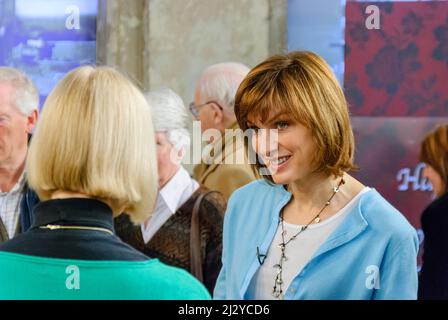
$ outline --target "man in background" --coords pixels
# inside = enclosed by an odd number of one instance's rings
[[[20,211],[21,201],[27,201],[27,197],[31,197],[34,193],[27,186],[26,179],[25,164],[28,147],[29,138],[36,124],[38,116],[38,111],[39,97],[37,89],[33,82],[24,74],[17,69],[5,67],[0,67],[0,243],[11,239],[16,235],[25,229],[24,224],[29,226],[29,222],[24,222],[30,217],[20,217]]]
[[[207,141],[215,152],[204,162],[196,166],[194,170],[194,178],[201,184],[212,190],[216,190],[222,193],[227,200],[234,190],[256,179],[248,162],[247,157],[240,163],[236,160],[241,153],[245,154],[243,143],[235,143],[235,130],[239,130],[234,111],[234,105],[235,97],[238,87],[249,71],[248,67],[240,63],[226,62],[209,66],[202,74],[195,91],[194,100],[190,105],[190,110],[194,117],[201,122],[201,129],[202,133],[212,129],[218,130],[221,137],[213,141]]]

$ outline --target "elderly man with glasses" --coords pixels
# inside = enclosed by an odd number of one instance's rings
[[[207,159],[194,168],[194,178],[209,189],[220,191],[227,200],[234,190],[256,179],[244,150],[244,145],[236,140],[237,135],[235,130],[239,129],[234,112],[234,101],[236,92],[240,84],[249,71],[248,67],[240,63],[226,62],[209,66],[202,74],[195,91],[194,100],[190,105],[190,110],[193,115],[201,124],[201,130],[203,134],[210,130],[218,130],[221,138],[211,141],[207,141],[215,152],[211,155],[206,155]],[[243,161],[238,161],[240,153],[244,155]]]

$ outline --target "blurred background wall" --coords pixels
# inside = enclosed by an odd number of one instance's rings
[[[252,67],[272,54],[283,52],[286,48],[287,0],[146,0],[123,1],[119,0],[100,0],[98,9],[97,58],[98,63],[114,66],[126,73],[146,89],[169,85],[174,90],[180,94],[186,104],[192,101],[196,82],[202,70],[210,64],[226,61],[238,61]]]

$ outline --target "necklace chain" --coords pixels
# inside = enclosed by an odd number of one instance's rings
[[[48,224],[48,225],[38,227],[41,229],[46,229],[53,230],[64,229],[81,230],[100,231],[108,233],[112,235],[113,235],[113,232],[111,230],[104,228],[99,227],[79,226],[56,225],[54,225]]]
[[[321,221],[320,217],[322,213],[330,204],[335,195],[338,193],[340,188],[345,182],[343,178],[342,178],[337,186],[333,188],[333,192],[331,196],[325,203],[325,204],[315,217],[309,222],[305,225],[301,227],[297,233],[292,236],[289,240],[285,242],[285,238],[286,232],[284,227],[283,210],[280,214],[280,218],[281,232],[282,242],[278,245],[281,250],[280,262],[272,266],[277,270],[277,274],[275,278],[272,295],[278,299],[283,299],[283,288],[282,290],[283,280],[282,276],[283,270],[283,262],[288,260],[285,254],[285,250],[287,245],[292,241],[296,239],[298,235],[299,235],[309,227],[313,222],[318,223]]]

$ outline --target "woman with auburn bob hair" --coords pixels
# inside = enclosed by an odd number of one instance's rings
[[[416,262],[418,242],[415,230],[402,215],[375,190],[367,187],[347,173],[353,169],[354,140],[346,100],[335,76],[322,58],[312,52],[293,52],[269,58],[251,70],[240,86],[236,96],[235,112],[241,129],[253,131],[250,146],[258,156],[254,169],[265,178],[238,189],[230,198],[225,218],[223,241],[223,264],[214,293],[216,299],[415,299],[417,295],[417,269]]]
[[[424,139],[421,145],[420,160],[426,164],[423,175],[431,182],[436,199],[426,208],[421,217],[421,224],[425,237],[423,251],[423,263],[420,275],[419,295],[419,299],[441,299],[448,300],[448,191],[448,123],[438,127],[427,135]]]
[[[69,73],[59,83],[47,99],[29,150],[26,166],[29,183],[43,201],[34,208],[34,220],[29,231],[0,246],[0,299],[196,299],[209,298],[207,291],[202,285],[186,272],[163,264],[157,260],[152,260],[123,242],[114,233],[112,218],[125,211],[135,223],[147,220],[153,208],[157,192],[157,175],[154,136],[149,107],[140,91],[124,77],[112,69],[105,67],[81,67]]]

